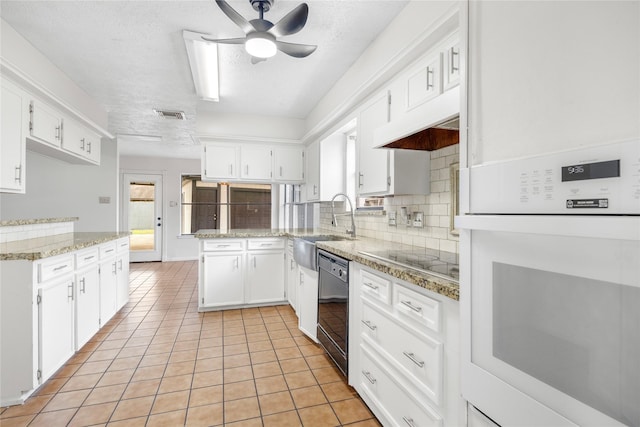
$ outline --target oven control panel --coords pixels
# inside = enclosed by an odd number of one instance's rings
[[[470,209],[473,214],[595,214],[602,215],[619,214],[636,215],[640,214],[640,140],[623,142],[554,153],[547,155],[512,160],[473,167],[469,170],[471,191]]]

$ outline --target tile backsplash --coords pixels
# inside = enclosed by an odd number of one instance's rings
[[[30,239],[44,237],[54,235],[72,233],[74,232],[74,221],[62,221],[64,222],[36,223],[26,224],[6,225],[0,226],[0,243],[5,243],[14,241]]]
[[[459,240],[457,235],[451,233],[450,226],[452,203],[451,180],[451,165],[459,162],[459,144],[430,152],[431,180],[431,193],[427,195],[401,195],[384,198],[384,214],[377,212],[369,214],[358,213],[355,219],[357,236],[366,237],[412,245],[449,252],[459,253]],[[318,228],[323,231],[335,232],[336,228],[332,227],[331,203],[323,201],[320,205],[320,211]],[[413,222],[415,212],[422,212],[424,217],[422,227],[407,226],[402,207],[410,214]],[[345,216],[338,217],[339,230],[343,230],[350,225],[350,219]],[[389,214],[396,213],[396,226],[389,225]]]

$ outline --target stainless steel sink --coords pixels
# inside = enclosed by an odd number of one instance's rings
[[[329,235],[318,235],[316,236],[307,236],[294,238],[293,243],[293,253],[294,259],[298,265],[315,271],[318,271],[317,260],[317,252],[316,241],[335,241],[344,240],[346,239],[339,236]]]

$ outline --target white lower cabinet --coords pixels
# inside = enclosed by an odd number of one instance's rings
[[[199,311],[250,305],[261,305],[286,302],[285,291],[285,238],[265,238],[263,239],[203,239],[200,244],[199,295]]]
[[[130,257],[129,252],[130,246],[128,237],[122,238],[116,241],[116,301],[116,307],[119,311],[129,300],[129,267]]]
[[[299,266],[298,306],[299,329],[309,337],[317,342],[318,301],[318,272]]]
[[[229,305],[238,305],[244,303],[243,268],[243,254],[214,253],[203,255],[202,264],[203,273],[201,286],[203,291],[200,303],[200,307],[223,307]]]
[[[354,387],[384,425],[403,426],[454,426],[465,425],[465,406],[459,390],[459,306],[458,302],[361,265],[354,262],[352,272],[352,285],[350,299],[349,383]]]
[[[287,273],[286,272],[287,292],[287,299],[290,305],[297,314],[298,312],[298,265],[293,257],[293,240],[289,238],[288,242],[286,258],[285,264]]]
[[[1,407],[22,403],[37,387],[48,379],[78,350],[91,339],[99,329],[116,312],[118,273],[123,281],[128,282],[128,252],[116,256],[117,247],[128,251],[128,237],[96,245],[84,249],[35,261],[21,260],[5,260],[0,262],[0,281],[4,286],[0,287],[0,403]],[[123,263],[120,269],[119,260]]]
[[[98,259],[98,250],[93,248],[85,251],[79,251],[76,255],[75,294],[76,298],[75,311],[75,349],[76,351],[83,347],[89,340],[100,328],[100,281]]]
[[[74,276],[70,274],[41,284],[38,290],[38,332],[39,376],[43,379],[48,378],[68,360],[74,353]]]

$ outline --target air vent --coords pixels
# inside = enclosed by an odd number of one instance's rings
[[[159,110],[155,109],[153,111],[157,116],[162,117],[167,119],[186,120],[186,116],[184,112],[180,111]]]

